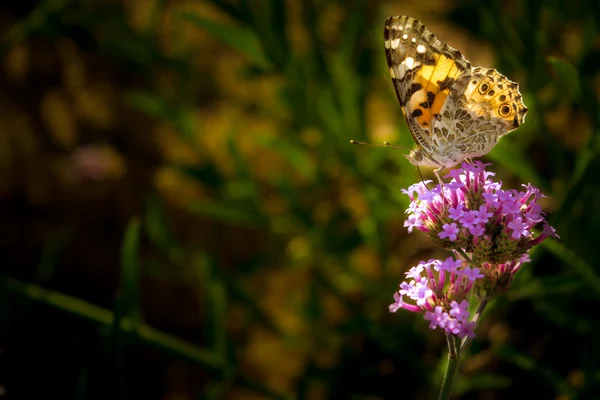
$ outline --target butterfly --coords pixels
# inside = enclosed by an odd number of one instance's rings
[[[437,167],[434,172],[439,182],[443,184],[438,172],[466,160],[484,155],[490,151],[501,137],[520,126],[524,121],[527,110],[522,100],[518,84],[509,80],[495,69],[474,66],[462,56],[461,52],[442,42],[418,20],[405,16],[393,16],[386,20],[384,30],[384,44],[390,75],[407,124],[416,146],[406,157],[412,164]]]

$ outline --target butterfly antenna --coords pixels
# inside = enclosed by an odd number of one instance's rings
[[[380,147],[387,147],[401,149],[410,151],[410,149],[402,146],[394,145],[390,144],[389,142],[385,141],[381,144],[377,144],[365,142],[358,141],[354,140],[350,140],[351,145],[352,144],[361,145],[366,145]]]
[[[351,145],[352,144],[363,145],[367,145],[379,147],[388,147],[406,150],[410,151],[410,149],[402,146],[393,145],[386,141],[385,141],[381,144],[375,144],[366,142],[362,142],[354,140],[350,140]],[[416,165],[421,180],[424,184],[424,179],[422,175],[421,171],[418,165]],[[425,185],[429,191],[430,190],[426,183]]]
[[[421,172],[420,167],[417,165],[416,165],[421,181],[425,186],[428,190],[432,190],[427,186],[427,183],[425,183],[424,179]]]

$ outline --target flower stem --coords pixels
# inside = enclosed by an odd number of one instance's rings
[[[489,302],[489,298],[485,297],[481,300],[481,301],[471,321],[471,322],[476,323],[477,323],[481,316],[486,306],[487,306]],[[459,352],[468,347],[470,344],[472,340],[467,337],[465,337],[462,341],[459,348]]]
[[[438,400],[445,400],[449,399],[454,381],[457,372],[460,359],[460,354],[456,351],[457,343],[455,337],[451,335],[447,334],[447,338],[449,350],[448,355],[448,361]]]
[[[469,257],[466,252],[462,249],[458,248],[460,249],[455,249],[455,251],[459,253],[464,259],[465,260],[470,264],[472,263],[472,257]]]

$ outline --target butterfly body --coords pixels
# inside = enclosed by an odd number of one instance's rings
[[[410,132],[417,146],[407,157],[412,164],[438,167],[436,173],[444,168],[451,167],[466,159],[482,156],[490,151],[501,137],[522,124],[527,111],[516,83],[511,81],[494,69],[472,66],[459,51],[443,43],[420,22],[410,17],[399,16],[387,18],[384,29],[384,42],[390,75]]]

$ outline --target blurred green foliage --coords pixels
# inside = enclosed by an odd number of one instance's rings
[[[502,140],[486,158],[509,188],[531,181],[548,195],[544,207],[562,239],[546,242],[533,253],[533,262],[519,273],[511,291],[490,306],[459,375],[457,398],[540,398],[583,399],[600,397],[599,320],[593,315],[600,298],[598,258],[600,115],[600,2],[588,0],[562,1],[421,2],[310,0],[89,1],[6,1],[1,8],[0,193],[3,228],[1,276],[0,384],[9,398],[39,398],[50,393],[65,399],[148,398],[164,399],[271,398],[426,398],[435,395],[445,359],[443,336],[428,330],[426,322],[408,312],[388,315],[387,307],[405,271],[420,260],[444,254],[418,233],[408,236],[403,224],[407,199],[399,192],[420,177],[397,150],[350,146],[350,138],[412,146],[387,74],[382,37],[383,22],[388,15],[406,14],[421,20],[441,39],[458,48],[475,64],[495,67],[519,84],[529,111],[525,125]]]

